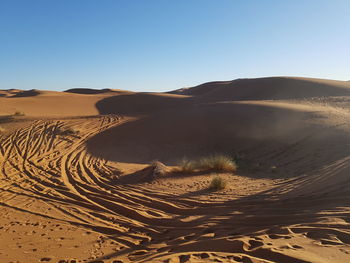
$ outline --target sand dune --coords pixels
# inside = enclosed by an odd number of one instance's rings
[[[209,83],[185,90],[168,93],[135,93],[106,91],[40,92],[31,96],[12,96],[16,94],[32,94],[34,91],[0,91],[0,101],[0,212],[0,262],[236,262],[350,262],[350,182],[349,178],[350,112],[349,82],[296,78],[263,78]],[[223,173],[219,175],[227,181],[227,187],[220,191],[209,191],[208,186],[214,174],[203,172],[188,174],[169,173],[155,178],[148,164],[156,159],[169,166],[169,171],[183,157],[196,158],[214,153],[226,154],[236,158],[239,168],[235,174]],[[25,112],[25,116],[14,115],[15,111]]]
[[[191,88],[171,92],[176,94],[191,95],[197,96],[200,102],[208,102],[232,100],[262,100],[285,99],[297,99],[314,97],[337,96],[350,96],[350,82],[319,79],[305,78],[281,77],[271,77],[269,78],[247,79],[239,79],[231,81],[219,82],[210,82]]]
[[[214,152],[218,152],[236,155],[241,154],[260,154],[268,148],[268,152],[274,148],[286,147],[305,137],[314,135],[322,127],[321,123],[312,123],[311,119],[322,118],[322,112],[317,114],[314,107],[308,106],[292,108],[287,103],[285,108],[273,104],[255,103],[246,104],[235,102],[227,103],[205,104],[171,109],[130,122],[115,127],[92,137],[87,143],[89,149],[93,154],[103,158],[121,162],[137,162],[148,163],[155,159],[172,164],[185,156],[193,158]],[[319,138],[315,145],[321,142],[326,138]],[[252,151],[257,145],[259,149]],[[337,138],[341,132],[336,132]],[[106,140],[109,144],[103,144]],[[313,136],[316,141],[317,136]],[[300,111],[299,108],[305,109]]]
[[[21,112],[28,116],[46,117],[53,116],[81,116],[94,115],[98,114],[95,104],[100,100],[113,94],[114,96],[119,93],[109,92],[104,92],[100,94],[96,94],[93,96],[86,94],[80,94],[51,91],[37,91],[20,91],[5,97],[0,97],[0,115],[9,115],[13,114],[17,111]]]

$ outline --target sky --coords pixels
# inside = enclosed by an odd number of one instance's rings
[[[0,0],[0,88],[63,90],[80,87],[101,89],[108,88],[138,91],[167,91],[196,85],[210,81],[271,76],[300,76],[346,80],[350,80],[350,1],[344,0],[163,0]]]

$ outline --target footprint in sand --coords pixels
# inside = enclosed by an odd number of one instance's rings
[[[186,240],[189,240],[193,238],[194,238],[195,235],[193,234],[189,235],[182,237]]]
[[[295,249],[303,249],[303,247],[298,245],[293,245],[291,246]]]
[[[289,239],[292,237],[288,236],[274,234],[272,234],[267,236],[271,239],[283,239],[281,238],[285,239]]]
[[[180,255],[179,257],[180,263],[182,263],[189,262],[191,257],[191,255]]]
[[[169,249],[167,248],[169,247],[162,247],[158,249],[157,248],[157,252],[163,252]]]
[[[243,262],[243,259],[239,256],[229,256],[226,258],[234,260],[236,262]]]
[[[140,251],[136,251],[130,254],[130,256],[140,256],[145,254],[148,252],[145,250],[138,250]]]
[[[348,251],[344,249],[340,248],[342,249],[339,249],[340,251],[346,254],[350,254],[350,251]]]
[[[338,241],[329,240],[325,239],[321,239],[320,241],[322,245],[344,245],[342,242]]]
[[[254,240],[249,240],[249,244],[250,244],[249,250],[255,249],[255,248],[263,246],[263,242]]]
[[[193,255],[202,259],[205,259],[210,257],[210,255],[209,254],[204,252],[204,253],[199,254],[195,254]]]

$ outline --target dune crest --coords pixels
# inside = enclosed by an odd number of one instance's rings
[[[196,96],[200,102],[210,102],[230,100],[261,100],[284,99],[296,99],[316,97],[341,96],[350,96],[350,86],[349,82],[320,79],[289,77],[270,77],[268,78],[244,79],[238,79],[231,81],[213,82],[205,83],[195,87],[170,92],[170,93]]]

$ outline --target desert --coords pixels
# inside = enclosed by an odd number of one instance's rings
[[[36,90],[0,90],[0,243],[0,262],[102,262],[106,263],[153,262],[349,262],[350,254],[349,144],[350,140],[350,82],[310,78],[288,77],[270,77],[206,83],[194,87],[166,92],[134,92],[122,90],[73,89],[64,92]],[[219,187],[212,186],[214,178],[219,178]]]
[[[319,1],[271,0],[175,0],[117,0],[0,0],[0,263],[350,263],[350,42],[350,0]]]

